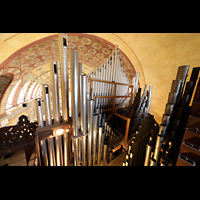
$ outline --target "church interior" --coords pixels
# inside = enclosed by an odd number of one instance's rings
[[[200,166],[200,96],[199,65],[200,33],[0,33],[0,166],[158,166]]]

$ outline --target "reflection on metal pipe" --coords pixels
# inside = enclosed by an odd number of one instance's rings
[[[68,41],[68,37],[66,34],[60,33],[58,35],[59,52],[60,70],[61,89],[62,109],[62,119],[64,123],[68,122],[69,118],[69,94],[68,87],[69,89],[68,76],[68,47],[67,49]]]
[[[58,62],[56,62],[50,61],[50,74],[51,80],[52,92],[53,108],[54,124],[60,124],[60,114],[59,97],[59,93],[58,76]]]
[[[38,122],[38,126],[42,128],[43,126],[44,128],[44,123],[42,113],[41,98],[39,98],[35,100],[36,113]],[[42,154],[42,163],[44,166],[48,166],[48,160],[47,153],[46,140],[41,140],[40,143]]]
[[[44,127],[44,125],[42,113],[41,98],[37,98],[39,99],[35,99],[35,103],[36,113],[38,124],[39,127]]]
[[[92,133],[93,137],[93,166],[95,166],[96,162],[96,155],[97,141],[97,126],[98,114],[94,113],[93,116],[93,129]]]
[[[43,97],[45,113],[45,118],[46,126],[51,126],[52,124],[52,116],[51,112],[50,103],[49,88],[47,84],[43,84],[42,87]],[[49,160],[49,165],[51,166],[55,166],[56,164],[55,157],[54,142],[54,138],[49,138],[48,140],[48,144]]]
[[[78,92],[78,52],[75,50],[71,50],[69,51],[70,59],[70,70],[71,88],[71,99],[72,117],[72,123],[73,131],[72,133],[73,137],[77,137],[78,135],[78,115],[79,109]],[[78,139],[76,138],[77,139],[73,139],[74,153],[74,166],[78,166]]]
[[[103,165],[104,167],[107,163],[107,142],[104,142],[103,156]]]
[[[61,120],[60,113],[59,97],[59,93],[58,76],[58,62],[56,62],[50,61],[50,73],[52,89],[52,94],[53,106],[53,110],[54,124],[60,124],[60,118]],[[57,136],[55,137],[56,147],[56,158],[57,166],[61,166],[63,165],[63,161],[62,148],[62,136]]]
[[[103,127],[102,126],[98,126],[98,154],[97,165],[100,166],[101,159],[102,155],[102,149],[103,145],[102,141]]]
[[[47,84],[43,84],[42,87],[42,91],[44,104],[45,114],[45,118],[46,126],[51,126],[52,124],[52,120],[51,115],[52,117],[51,113],[50,104],[49,89]]]
[[[86,135],[86,115],[87,109],[86,111],[87,107],[87,96],[86,98],[87,90],[87,78],[84,74],[82,77],[82,85],[81,92],[82,94],[81,99],[82,97],[81,104],[82,104],[81,109],[81,131],[82,135]],[[86,166],[86,136],[82,138],[82,166]]]
[[[94,110],[94,101],[95,100],[92,99],[88,100],[88,166],[91,166],[91,152],[92,148],[91,150],[92,146],[92,118]]]

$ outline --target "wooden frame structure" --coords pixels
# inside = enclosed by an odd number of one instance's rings
[[[114,95],[112,96],[94,96],[94,98],[114,98],[113,104],[113,108],[103,109],[102,112],[110,111],[110,110],[112,111],[110,115],[107,119],[108,120],[113,116],[111,115],[115,115],[127,121],[126,123],[126,127],[124,141],[123,146],[126,150],[126,145],[128,136],[129,128],[131,119],[117,113],[116,112],[124,102],[127,98],[130,98],[130,103],[132,102],[133,98],[133,85],[129,84],[114,82],[98,79],[93,78],[89,78],[88,80],[90,84],[90,97],[91,95],[92,83],[93,81],[106,83],[113,84],[115,85],[114,90]],[[128,86],[128,92],[130,87],[131,88],[131,92],[128,93],[128,95],[122,96],[116,96],[117,85],[121,85]],[[117,98],[124,98],[122,102],[116,107],[115,106],[115,99]],[[119,145],[120,147],[117,147],[113,150],[115,151],[119,149],[122,146],[120,145]]]

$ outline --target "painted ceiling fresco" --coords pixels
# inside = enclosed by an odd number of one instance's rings
[[[8,73],[13,75],[12,81],[6,90],[1,101],[0,115],[1,114],[5,113],[5,107],[9,94],[14,86],[21,77],[23,86],[27,81],[31,81],[31,85],[35,82],[43,84],[43,83],[50,84],[49,62],[50,60],[57,61],[59,60],[58,38],[58,34],[44,38],[34,42],[24,47],[13,54],[7,60],[0,64],[0,76]],[[115,45],[101,38],[87,34],[73,33],[68,33],[68,46],[70,49],[77,50],[79,54],[79,62],[82,63],[83,68],[83,72],[87,74],[92,70],[102,65],[112,52],[115,48],[116,43]],[[128,78],[130,83],[132,81],[132,77],[135,76],[135,70],[132,64],[125,54],[121,50],[120,53],[123,67]]]

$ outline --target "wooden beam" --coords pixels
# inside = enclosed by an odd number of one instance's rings
[[[124,100],[115,108],[111,114],[107,119],[108,121],[112,116],[115,112],[116,112],[126,99],[127,99],[131,92],[128,94],[128,96],[126,96]],[[113,104],[114,104],[114,103],[113,102]]]

